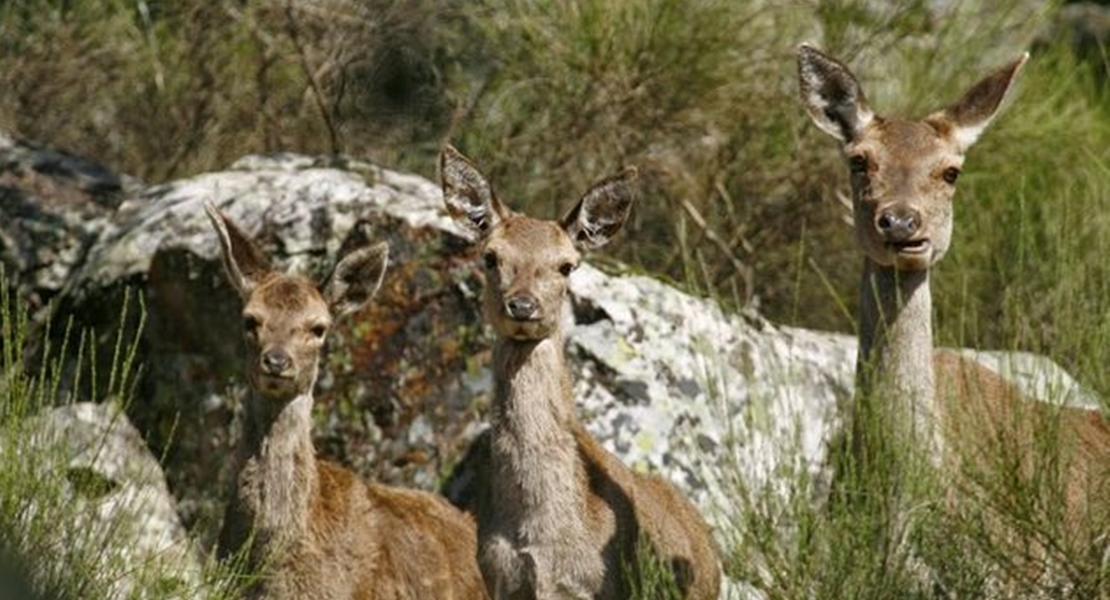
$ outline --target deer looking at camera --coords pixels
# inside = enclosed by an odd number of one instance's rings
[[[950,464],[983,464],[998,441],[1024,454],[1023,464],[1029,465],[1037,428],[1058,427],[1067,469],[1063,476],[1070,519],[1089,519],[1091,504],[1104,502],[1110,455],[1110,430],[1098,411],[1041,403],[1024,397],[995,372],[952,352],[934,351],[929,274],[948,250],[953,228],[953,197],[966,152],[994,118],[1028,55],[1021,57],[978,82],[955,104],[918,121],[883,118],[873,113],[857,80],[844,64],[805,44],[797,50],[801,97],[811,118],[820,128],[840,141],[850,174],[856,239],[864,255],[860,300],[857,397],[887,404],[908,433],[929,444]],[[857,432],[854,453],[864,452]]]
[[[446,207],[454,220],[477,236],[486,271],[483,311],[497,338],[493,352],[495,388],[492,410],[489,470],[478,506],[479,564],[488,589],[494,599],[582,598],[624,600],[632,595],[646,553],[666,574],[681,598],[716,599],[719,586],[717,555],[708,526],[692,506],[675,488],[661,478],[633,473],[586,432],[576,416],[569,371],[564,358],[563,310],[567,299],[569,277],[581,260],[580,251],[603,246],[623,225],[631,208],[634,170],[629,169],[592,187],[561,222],[534,219],[511,211],[499,199],[483,174],[453,147],[447,146],[441,154],[439,167]]]
[[[249,546],[249,565],[264,578],[248,592],[251,597],[282,599],[442,599],[467,600],[487,597],[475,562],[476,534],[472,519],[433,494],[365,484],[344,467],[316,458],[311,436],[313,396],[320,352],[333,320],[358,310],[370,300],[382,281],[387,261],[387,246],[383,243],[354,251],[338,262],[329,281],[321,288],[302,277],[274,271],[249,239],[211,204],[205,206],[220,241],[227,277],[244,301],[243,320],[247,351],[246,371],[250,387],[238,456],[239,470],[220,536],[220,555],[227,556]]]

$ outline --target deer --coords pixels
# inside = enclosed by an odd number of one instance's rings
[[[246,592],[250,598],[339,600],[422,599],[466,600],[487,598],[476,561],[476,529],[472,518],[434,494],[366,483],[343,466],[316,458],[312,438],[312,411],[320,354],[333,321],[351,314],[368,304],[382,283],[388,259],[388,244],[381,243],[354,250],[338,261],[330,278],[321,287],[299,275],[276,271],[247,235],[210,203],[204,206],[219,239],[226,278],[243,300],[242,321],[246,350],[246,376],[249,386],[237,459],[238,469],[219,539],[219,556],[242,556],[251,570],[264,576]]]
[[[634,199],[635,168],[628,168],[593,185],[560,221],[544,220],[513,212],[501,201],[484,174],[452,145],[443,147],[438,166],[446,209],[454,221],[475,238],[486,271],[481,313],[496,336],[491,358],[494,383],[490,420],[491,435],[487,475],[480,485],[477,513],[479,549],[478,562],[492,599],[588,598],[602,600],[629,599],[637,588],[641,568],[649,558],[663,573],[680,598],[717,599],[720,583],[717,550],[709,527],[691,503],[673,485],[657,476],[634,473],[590,435],[576,416],[571,378],[565,357],[563,311],[568,301],[569,278],[581,262],[581,252],[603,247],[626,222]]]
[[[1062,476],[1069,520],[1076,524],[1107,507],[1091,505],[1105,495],[1110,455],[1110,429],[1098,411],[1072,406],[1057,406],[1025,397],[999,374],[956,352],[934,348],[930,271],[948,252],[953,234],[953,198],[967,152],[999,112],[1019,72],[1028,59],[1028,52],[978,81],[954,104],[918,120],[888,119],[874,114],[856,77],[845,64],[805,43],[796,50],[800,93],[807,114],[818,127],[838,140],[849,171],[855,238],[864,258],[860,284],[856,403],[868,400],[884,403],[894,416],[893,425],[904,429],[946,468],[962,465],[989,466],[989,444],[1002,442],[1024,454],[1022,459],[1027,469],[1037,428],[1056,427],[1067,465]],[[865,440],[857,430],[849,451],[860,461],[866,460]]]

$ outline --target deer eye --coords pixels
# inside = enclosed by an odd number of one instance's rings
[[[955,184],[958,178],[961,173],[960,169],[956,167],[949,167],[943,171],[942,176],[945,181],[950,184]]]
[[[243,328],[246,333],[251,334],[256,332],[260,324],[258,319],[252,316],[245,316],[243,319]]]
[[[869,162],[865,154],[857,154],[849,157],[849,168],[852,173],[864,173],[868,172]]]
[[[317,338],[323,338],[327,331],[327,326],[323,324],[317,324],[312,326],[310,330],[311,334]]]
[[[559,272],[564,276],[569,276],[577,267],[577,265],[571,262],[563,262],[559,267]]]
[[[483,260],[486,268],[490,270],[496,269],[498,265],[498,258],[496,254],[492,251],[488,251],[483,255]]]

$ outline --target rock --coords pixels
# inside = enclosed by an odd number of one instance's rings
[[[999,373],[1019,390],[1024,397],[1044,402],[1057,404],[1094,411],[1101,411],[1103,403],[1097,394],[1083,387],[1068,373],[1048,357],[1022,352],[982,351],[971,349],[957,349],[960,355],[978,362],[989,369]]]
[[[245,157],[229,169],[150,188],[122,203],[67,284],[61,310],[100,332],[117,332],[124,289],[133,286],[146,304],[146,323],[138,347],[145,374],[129,412],[157,453],[167,456],[167,471],[188,521],[219,521],[219,491],[228,485],[227,456],[236,435],[237,398],[242,395],[239,301],[223,279],[214,235],[201,207],[206,200],[216,203],[284,265],[321,279],[339,255],[369,241],[388,240],[392,263],[378,298],[332,335],[318,390],[317,450],[381,482],[432,489],[459,462],[470,443],[485,427],[483,417],[493,385],[487,368],[491,338],[483,332],[477,305],[483,282],[469,243],[444,213],[438,187],[427,180],[351,160],[275,155]],[[635,469],[660,472],[690,495],[715,523],[728,519],[737,489],[767,488],[785,493],[791,482],[781,474],[805,471],[819,483],[828,478],[823,465],[826,442],[836,427],[836,406],[854,393],[855,337],[775,326],[754,314],[727,315],[712,301],[690,296],[646,276],[610,276],[585,264],[571,279],[572,302],[567,317],[576,321],[567,340],[581,416],[598,439]],[[476,462],[471,457],[456,469],[444,492],[458,504],[467,505]],[[1040,381],[1064,381],[1051,360],[1015,361],[1004,372],[1046,375]]]
[[[0,131],[0,262],[7,271],[8,278],[18,282],[18,288],[32,310],[39,311],[63,287],[71,269],[81,261],[87,248],[107,218],[127,193],[140,187],[136,182],[118,175],[99,165],[63,152],[16,140]]]
[[[438,187],[426,180],[343,159],[318,160],[293,154],[244,158],[228,170],[153,187],[125,200],[107,223],[65,289],[57,314],[77,316],[79,327],[95,330],[101,343],[110,347],[118,330],[136,331],[135,305],[125,320],[120,308],[130,288],[145,304],[145,326],[138,341],[138,355],[145,368],[129,413],[157,454],[164,454],[172,487],[182,495],[187,521],[219,522],[219,500],[211,490],[225,489],[229,475],[226,457],[235,441],[238,401],[245,389],[241,383],[228,392],[227,381],[241,381],[240,300],[225,282],[214,232],[201,206],[210,200],[256,238],[281,267],[290,267],[321,281],[338,256],[373,239],[391,242],[391,265],[380,293],[367,309],[334,330],[316,396],[323,416],[315,441],[321,454],[351,465],[364,474],[389,483],[431,487],[464,450],[478,414],[458,375],[474,369],[485,350],[472,290],[481,289],[475,271],[467,269],[459,256],[464,245],[439,207]]]
[[[232,444],[234,403],[200,401],[223,392],[223,383],[239,374],[239,301],[223,281],[215,238],[201,205],[212,200],[288,265],[320,278],[340,253],[368,240],[388,239],[393,259],[381,296],[333,340],[318,398],[328,416],[316,439],[321,451],[387,483],[432,485],[458,458],[482,425],[480,410],[489,401],[488,336],[482,336],[477,304],[482,284],[466,241],[445,214],[435,183],[352,161],[325,162],[301,156],[246,157],[227,170],[148,189],[122,203],[66,289],[67,308],[99,331],[115,331],[123,286],[138,286],[146,303],[147,321],[140,348],[148,374],[131,412],[158,451],[168,446],[159,429],[179,412],[178,437],[169,454],[178,489],[201,488]],[[611,277],[586,265],[572,277],[574,327],[568,338],[581,414],[600,441],[637,469],[660,471],[707,507],[729,502],[725,494],[712,492],[725,464],[737,464],[746,479],[768,480],[779,460],[791,460],[815,472],[819,470],[836,403],[851,394],[855,343],[852,337],[776,327],[755,315],[726,315],[711,301],[694,298],[647,277]],[[189,464],[201,467],[193,476],[182,472]],[[465,505],[465,490],[454,498]],[[212,428],[226,430],[212,439]]]
[[[101,563],[94,572],[112,588],[112,597],[130,597],[137,589],[194,590],[202,582],[199,556],[179,518],[160,466],[145,444],[140,434],[121,411],[110,404],[79,403],[60,407],[34,418],[31,424],[31,442],[19,451],[28,451],[25,459],[40,465],[64,464],[65,472],[64,498],[55,502],[66,507],[62,515],[75,520],[44,529],[60,536],[51,542],[61,557],[72,546],[87,546],[94,541],[102,541],[106,547],[84,548]]]
[[[826,441],[836,425],[836,404],[851,397],[856,340],[849,336],[777,327],[753,314],[727,315],[714,302],[687,295],[648,277],[611,277],[586,267],[571,278],[576,312],[592,315],[590,322],[579,322],[567,339],[576,369],[576,389],[581,410],[594,434],[635,469],[661,472],[693,498],[708,515],[722,515],[730,502],[728,480],[739,476],[749,487],[775,484],[773,476],[785,461],[822,477]]]

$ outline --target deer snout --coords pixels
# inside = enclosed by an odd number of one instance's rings
[[[891,206],[880,211],[876,217],[875,224],[876,229],[886,242],[891,243],[909,242],[921,230],[922,218],[919,212],[912,208],[900,206]]]
[[[509,317],[515,320],[527,321],[536,319],[538,315],[539,304],[536,298],[530,295],[523,294],[510,297],[505,301],[505,310]]]
[[[261,366],[264,373],[268,375],[276,376],[280,376],[290,370],[293,364],[292,357],[284,349],[278,348],[273,348],[264,352],[261,357]]]

